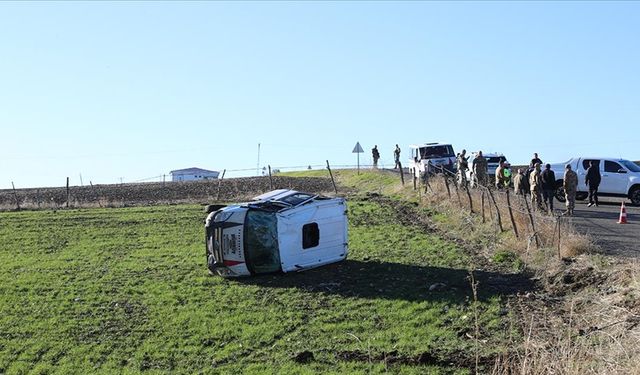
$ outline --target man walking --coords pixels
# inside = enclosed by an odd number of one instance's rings
[[[588,194],[589,202],[588,207],[595,205],[597,208],[598,204],[598,188],[601,181],[601,177],[599,169],[599,164],[592,160],[589,167],[586,172],[585,182],[588,187],[589,195]]]
[[[377,148],[377,145],[374,145],[374,147],[372,150],[373,164],[373,168],[376,168],[377,170],[378,162],[380,156],[379,152]]]
[[[566,204],[567,209],[566,213],[568,216],[572,216],[574,212],[576,192],[577,191],[578,179],[577,173],[573,171],[570,164],[565,165],[565,172],[563,178],[563,187],[565,192]]]
[[[542,209],[541,188],[542,190],[541,173],[540,163],[536,163],[534,169],[531,173],[529,179],[532,206],[538,209]]]
[[[486,186],[487,182],[487,175],[488,167],[486,159],[483,156],[482,151],[479,151],[477,155],[473,160],[472,165],[472,169],[476,180],[478,184],[482,186]]]
[[[400,156],[401,150],[398,145],[397,143],[396,146],[393,155],[394,153],[394,158],[395,164],[394,169],[399,168],[400,166]]]
[[[553,203],[555,192],[555,180],[556,182],[555,174],[550,168],[550,164],[545,164],[545,170],[541,174],[542,190],[544,202],[547,207],[549,214],[553,213]]]

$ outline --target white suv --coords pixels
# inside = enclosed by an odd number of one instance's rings
[[[410,145],[412,156],[410,160],[409,167],[413,172],[416,177],[420,177],[420,174],[425,172],[432,173],[439,172],[439,168],[443,168],[453,173],[455,170],[456,156],[453,148],[451,144],[433,143],[424,143],[426,144],[414,145]]]

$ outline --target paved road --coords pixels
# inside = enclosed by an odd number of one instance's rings
[[[622,199],[610,198],[600,198],[600,203],[599,207],[587,207],[587,200],[583,201],[576,201],[575,216],[571,219],[578,230],[591,235],[606,254],[629,257],[640,258],[640,207],[634,207],[630,205],[628,200],[625,200],[628,224],[618,224]],[[564,208],[564,204],[555,200],[556,209],[560,208]]]

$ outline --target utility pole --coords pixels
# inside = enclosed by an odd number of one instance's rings
[[[260,174],[260,167],[259,169],[260,161],[260,143],[258,143],[258,155],[257,160],[256,175],[259,176]]]

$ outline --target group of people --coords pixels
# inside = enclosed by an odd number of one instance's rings
[[[398,144],[396,144],[393,152],[395,165],[394,164],[394,169],[401,168],[400,157],[401,150]],[[373,168],[377,168],[379,159],[380,159],[380,154],[376,144],[373,149],[372,147]]]
[[[526,195],[527,193],[531,193],[531,201],[534,207],[543,210],[545,205],[550,214],[553,210],[553,203],[556,191],[556,177],[554,172],[551,168],[550,164],[545,164],[545,169],[541,170],[542,161],[539,158],[537,153],[535,153],[527,171],[519,169],[517,174],[514,178],[514,190],[516,194]],[[572,170],[572,166],[567,163],[562,180],[566,203],[566,215],[573,215],[575,207],[575,203],[578,183],[578,176],[576,172]],[[592,161],[586,171],[585,182],[589,191],[589,207],[594,206],[598,206],[598,200],[597,193],[601,178],[598,164]]]
[[[476,183],[483,186],[487,186],[488,182],[488,163],[486,159],[483,155],[482,151],[479,151],[472,161],[471,171]],[[502,157],[495,172],[495,184],[496,188],[500,189],[509,187],[511,183],[511,174],[510,165],[506,162],[506,158]],[[458,177],[460,184],[467,185],[467,173],[469,169],[468,157],[466,154],[466,150],[463,149],[461,153],[457,154],[457,163]]]
[[[551,169],[551,165],[547,163],[542,171],[542,161],[535,152],[527,170],[519,169],[513,179],[513,186],[515,194],[525,196],[530,193],[533,207],[540,210],[546,210],[550,213],[553,212],[553,203],[556,192],[556,179],[555,172]],[[575,206],[578,181],[578,176],[572,169],[571,165],[567,163],[563,177],[563,186],[566,202],[566,215],[573,215]],[[589,190],[589,201],[588,206],[598,206],[598,200],[597,193],[601,178],[598,165],[592,161],[586,172],[585,182]],[[471,168],[473,177],[478,185],[487,186],[488,182],[488,163],[482,152],[480,150],[472,161]],[[512,176],[510,167],[505,158],[501,158],[495,172],[495,188],[501,189],[510,187]],[[469,168],[469,157],[464,149],[456,156],[459,183],[467,185],[467,172]],[[397,143],[393,152],[395,164],[394,169],[401,168],[400,157],[401,150]],[[381,155],[376,144],[372,150],[373,165],[376,169]]]

